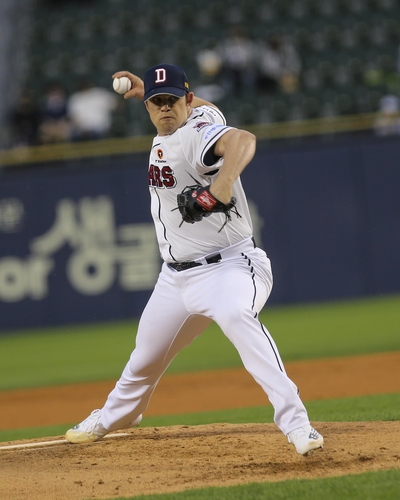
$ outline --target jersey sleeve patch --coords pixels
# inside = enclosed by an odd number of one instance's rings
[[[200,132],[202,128],[203,128],[210,125],[210,122],[201,121],[196,123],[193,128],[198,132]]]

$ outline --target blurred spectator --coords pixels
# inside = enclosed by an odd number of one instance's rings
[[[39,139],[42,144],[65,142],[70,140],[71,133],[71,129],[67,114],[67,96],[65,88],[59,82],[52,82],[47,87],[44,98],[44,102],[41,111],[41,121],[39,129]]]
[[[35,145],[38,143],[38,131],[40,118],[39,107],[34,93],[29,88],[24,88],[20,94],[20,98],[10,116],[11,140],[11,147],[25,147]]]
[[[298,89],[301,66],[301,60],[293,44],[288,41],[283,35],[275,34],[265,39],[261,40],[258,44],[258,51],[257,86],[260,92],[271,92],[282,91],[286,93],[293,93]]]
[[[105,138],[109,136],[112,124],[113,114],[118,106],[118,98],[116,94],[110,91],[100,87],[96,87],[91,81],[85,78],[80,83],[76,92],[71,95],[67,102],[67,114],[70,120],[72,128],[72,140],[95,140]]]
[[[217,102],[223,98],[226,92],[220,84],[220,79],[222,63],[221,58],[216,49],[216,39],[211,39],[206,42],[205,47],[196,54],[196,60],[200,76],[200,80],[194,89],[195,95],[210,102]]]
[[[217,50],[217,43],[216,39],[208,39],[205,44],[204,48],[199,51],[196,56],[196,60],[200,71],[202,75],[210,77],[214,79],[220,74],[222,64],[222,60]]]
[[[385,136],[389,135],[400,134],[400,100],[398,96],[389,94],[380,99],[379,110],[377,117],[374,123],[374,129],[376,134],[380,136]]]
[[[231,28],[229,36],[218,44],[217,51],[221,60],[221,66],[222,82],[228,93],[236,97],[239,97],[246,93],[254,90],[255,76],[255,69],[256,47],[254,43],[248,36],[244,27],[240,25],[236,25]]]

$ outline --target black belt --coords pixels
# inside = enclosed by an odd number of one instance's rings
[[[191,261],[188,261],[184,262],[168,263],[167,265],[171,268],[177,271],[181,271],[189,269],[195,267],[203,265],[201,262]],[[215,263],[219,262],[222,258],[221,254],[219,253],[206,258],[205,259],[206,263],[209,264]]]
[[[209,257],[204,258],[205,263],[193,261],[166,263],[169,267],[177,271],[181,271],[207,264],[217,263],[221,261],[222,257],[221,253],[217,253]],[[256,243],[253,236],[251,239],[253,244],[254,248],[256,247]]]

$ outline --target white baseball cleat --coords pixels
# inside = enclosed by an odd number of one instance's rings
[[[324,439],[311,425],[307,425],[291,431],[287,436],[289,443],[294,444],[298,453],[306,456],[310,452],[318,448],[323,448]]]
[[[96,409],[84,420],[71,429],[68,430],[65,437],[70,443],[88,443],[100,440],[107,434],[111,432],[102,425],[101,420],[101,409]],[[133,427],[139,425],[142,419],[142,415],[140,415],[134,422],[126,427],[125,428]]]

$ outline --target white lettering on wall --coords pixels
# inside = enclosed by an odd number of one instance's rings
[[[49,274],[53,267],[53,263],[51,259],[45,258],[38,256],[30,256],[26,261],[17,257],[6,257],[0,260],[0,300],[7,302],[16,302],[22,300],[27,297],[36,300],[41,300],[47,295],[48,291],[47,279]]]
[[[116,227],[113,200],[107,196],[100,196],[95,198],[83,197],[78,202],[67,198],[59,201],[56,207],[54,221],[48,231],[32,240],[29,245],[31,253],[26,259],[10,256],[0,258],[0,301],[15,302],[28,298],[40,301],[48,295],[48,278],[51,271],[55,269],[55,254],[66,246],[72,250],[66,264],[65,273],[70,284],[77,292],[86,295],[98,295],[106,292],[113,286],[117,286],[126,291],[152,289],[159,273],[159,253],[153,223],[127,224]]]
[[[24,207],[22,201],[17,198],[4,198],[0,200],[0,232],[15,232],[20,231],[24,215]]]

